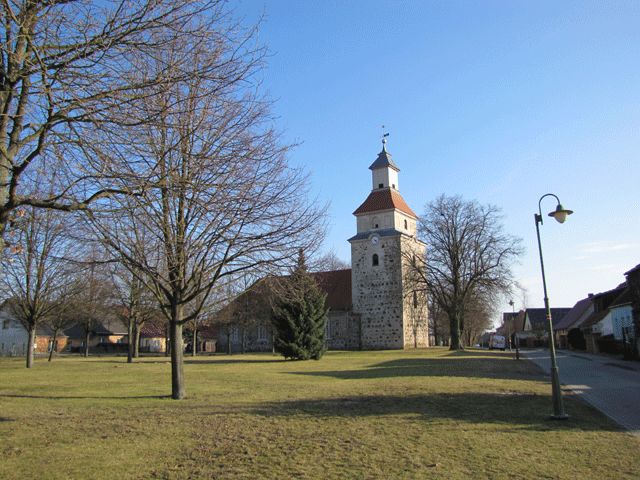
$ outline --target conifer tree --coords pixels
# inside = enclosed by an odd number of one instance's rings
[[[326,317],[328,310],[325,306],[326,295],[321,292],[316,282],[307,270],[304,253],[301,249],[296,267],[288,279],[284,283],[274,306],[272,319],[275,330],[275,350],[280,353],[286,358],[299,360],[320,359],[325,351],[325,331]]]

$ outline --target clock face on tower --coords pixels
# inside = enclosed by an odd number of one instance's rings
[[[377,235],[373,235],[370,240],[372,245],[374,245],[374,246],[378,244],[380,239],[379,238]]]

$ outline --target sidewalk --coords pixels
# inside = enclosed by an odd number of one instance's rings
[[[640,406],[638,402],[640,395],[640,362],[625,361],[608,356],[562,350],[558,350],[556,354],[560,379],[564,390],[569,390],[578,395],[593,406],[635,435],[640,435]],[[537,349],[533,350],[521,350],[521,356],[535,363],[548,375],[550,370],[550,358],[548,350]]]

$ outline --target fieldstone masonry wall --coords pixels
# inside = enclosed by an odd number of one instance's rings
[[[425,255],[425,245],[414,239],[403,236],[400,241],[401,249],[398,256],[402,259],[403,281],[403,293],[404,297],[403,308],[403,313],[405,348],[421,348],[429,346],[428,333],[428,316],[427,295],[422,286],[416,283],[416,277],[412,273],[410,267],[411,256],[414,255],[421,257]]]
[[[428,346],[426,296],[422,293],[417,292],[414,298],[414,288],[409,284],[407,271],[410,257],[413,253],[420,255],[424,255],[424,245],[411,237],[398,233],[398,235],[380,237],[379,243],[374,244],[368,239],[352,240],[352,294],[353,310],[361,316],[362,349],[398,349]],[[373,256],[378,255],[378,265],[374,265]]]
[[[369,239],[357,240],[352,241],[352,299],[354,311],[361,315],[362,343],[362,349],[400,349],[404,347],[402,278],[401,263],[396,254],[400,247],[398,235],[391,237],[381,237],[378,245],[373,245]],[[378,255],[378,265],[373,264],[373,255]]]

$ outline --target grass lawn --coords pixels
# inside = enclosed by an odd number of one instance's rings
[[[32,370],[25,370],[23,359],[0,359],[0,479],[135,478],[362,478],[587,479],[640,478],[640,440],[622,431],[595,410],[576,399],[566,398],[567,422],[552,422],[545,417],[552,409],[549,383],[530,362],[512,360],[510,354],[481,351],[454,353],[439,348],[420,351],[330,352],[320,361],[286,362],[270,354],[201,357],[186,360],[187,400],[170,400],[170,365],[164,357],[146,358],[129,366],[123,357],[57,358],[51,364],[39,359]]]

